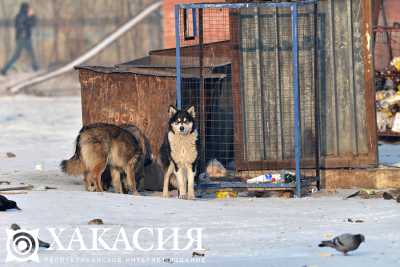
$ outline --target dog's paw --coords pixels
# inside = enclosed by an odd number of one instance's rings
[[[133,194],[131,195],[136,196],[141,196],[139,192],[137,191],[135,191],[131,193]]]
[[[169,198],[169,193],[167,192],[163,192],[163,196],[162,194],[163,198]]]
[[[187,195],[185,194],[181,194],[177,197],[180,199],[187,199]]]
[[[195,198],[194,194],[188,194],[187,199],[188,200],[194,200]]]
[[[96,192],[96,187],[93,185],[89,186],[88,185],[87,191],[92,192]]]

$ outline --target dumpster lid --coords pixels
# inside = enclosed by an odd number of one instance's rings
[[[118,67],[130,67],[153,68],[171,68],[175,69],[176,65],[176,60],[175,55],[152,55],[141,58],[122,63],[115,65]],[[204,59],[203,66],[205,68],[212,68],[219,67],[231,64],[230,59],[226,58],[208,57]],[[182,69],[191,68],[200,68],[200,62],[199,57],[193,57],[181,56],[181,65]]]
[[[80,70],[88,70],[100,73],[110,74],[112,73],[141,75],[163,77],[167,77],[176,78],[176,74],[175,69],[171,69],[152,67],[142,68],[144,67],[136,67],[138,66],[131,67],[119,65],[116,67],[96,66],[80,65],[73,68]],[[227,76],[224,74],[211,73],[206,71],[203,76],[205,78],[211,78],[222,79]],[[183,71],[181,76],[184,78],[200,78],[199,74],[187,72]]]
[[[128,74],[134,74],[143,75],[154,76],[169,77],[173,77],[177,76],[172,72],[155,70],[144,69],[138,68],[126,68],[116,67],[96,66],[81,65],[73,67],[78,70],[85,69],[83,70],[88,70],[100,73],[104,73],[109,74],[113,73]]]

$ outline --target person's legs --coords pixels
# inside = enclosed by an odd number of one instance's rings
[[[11,58],[3,68],[1,71],[1,74],[5,75],[9,69],[13,66],[20,56],[21,54],[22,48],[23,50],[23,45],[22,40],[17,40],[16,42],[16,46],[15,51],[12,57]]]
[[[36,59],[31,40],[26,40],[25,47],[31,59],[31,62],[33,70],[36,71],[39,69]]]

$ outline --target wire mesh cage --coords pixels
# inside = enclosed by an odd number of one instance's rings
[[[295,184],[297,195],[301,195],[301,181],[306,181],[308,177],[319,178],[319,112],[317,67],[318,63],[318,49],[317,32],[318,16],[316,0],[315,1],[287,2],[197,4],[178,4],[175,9],[176,30],[177,106],[183,108],[194,105],[198,114],[197,118],[201,139],[201,167],[203,171],[209,164],[220,163],[230,174],[247,178],[251,178],[275,170],[292,170],[297,181],[282,180],[278,183],[269,183],[265,186],[283,187]]]

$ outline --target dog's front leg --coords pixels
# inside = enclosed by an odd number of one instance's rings
[[[163,197],[168,198],[169,196],[169,181],[170,177],[172,174],[174,167],[173,163],[170,163],[170,164],[167,169],[164,175],[163,193]]]
[[[179,167],[177,173],[176,173],[178,185],[179,195],[178,197],[181,199],[186,199],[187,195],[186,194],[186,185],[187,183],[185,177],[184,169],[183,167]]]
[[[190,166],[187,171],[188,181],[188,199],[191,200],[195,199],[194,186],[195,171],[192,170],[194,169]]]
[[[88,172],[85,172],[84,174],[84,178],[85,186],[86,190],[90,192],[95,192],[96,190],[95,183],[92,182],[92,179],[90,175],[92,175]]]
[[[112,182],[114,189],[115,193],[123,193],[122,186],[121,182],[120,173],[117,169],[111,168],[111,172]]]

